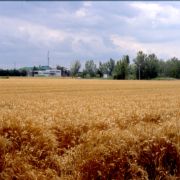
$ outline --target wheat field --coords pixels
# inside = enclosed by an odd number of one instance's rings
[[[49,179],[78,179],[82,180],[91,179],[103,180],[110,179],[179,179],[180,175],[180,81],[126,81],[104,80],[63,79],[33,78],[11,78],[9,79],[0,79],[0,179],[36,180]]]

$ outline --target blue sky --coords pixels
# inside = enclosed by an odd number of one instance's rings
[[[47,51],[50,50],[50,60],[51,66],[62,65],[68,67],[72,61],[78,59],[83,63],[87,60],[93,59],[97,62],[102,61],[106,61],[111,58],[118,60],[125,54],[129,54],[132,60],[134,58],[138,50],[142,50],[146,53],[154,53],[160,58],[167,59],[174,56],[180,58],[180,2],[147,2],[143,1],[137,2],[133,1],[127,2],[109,2],[87,1],[49,2],[34,2],[21,1],[17,2],[0,2],[0,67],[7,68],[13,67],[15,62],[17,67],[39,65],[47,65]]]

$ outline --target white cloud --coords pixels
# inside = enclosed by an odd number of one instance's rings
[[[1,16],[0,17],[0,33],[12,37],[23,39],[27,42],[37,46],[51,46],[51,43],[57,43],[61,42],[67,37],[67,33],[63,31],[59,30],[55,30],[51,28],[41,25],[40,25],[15,18],[9,18]]]
[[[165,4],[160,4],[148,2],[134,2],[129,5],[134,8],[139,10],[138,21],[141,22],[142,22],[143,19],[147,21],[149,20],[154,21],[158,23],[169,25],[172,24],[180,24],[179,20],[180,18],[180,9],[177,8],[171,5]]]
[[[14,37],[20,38],[21,39],[28,43],[32,44],[33,46],[40,47],[54,47],[58,45],[61,46],[61,43],[65,43],[64,40],[65,42],[68,38],[68,43],[71,43],[72,47],[75,52],[79,51],[80,52],[94,52],[99,50],[97,49],[101,49],[105,48],[105,46],[103,42],[103,37],[99,37],[98,35],[89,34],[89,32],[80,31],[78,32],[68,31],[56,29],[55,29],[34,23],[33,23],[16,18],[9,18],[1,16],[0,17],[0,37],[2,34],[7,35],[8,35],[10,39]],[[89,47],[89,49],[86,49],[85,46]]]
[[[179,44],[179,42],[178,41],[174,42],[170,42],[162,43],[158,42],[150,43],[144,43],[139,41],[132,37],[127,37],[116,35],[111,35],[111,37],[110,38],[113,43],[120,51],[124,53],[128,53],[132,55],[133,57],[138,51],[142,51],[149,54],[151,53],[155,53],[157,55],[161,57],[166,57],[170,58],[175,56],[180,57]]]
[[[92,6],[92,2],[88,1],[84,1],[83,4],[84,7],[91,7]]]
[[[83,8],[79,9],[75,12],[76,17],[77,17],[81,18],[86,16],[87,14],[87,9]]]
[[[92,6],[92,2],[86,1],[87,2],[83,2],[82,6],[77,10],[76,9],[75,16],[79,18],[83,18],[89,15],[90,15],[90,9]]]
[[[107,47],[106,46],[103,41],[103,38],[98,36],[99,35],[92,35],[85,33],[77,33],[74,37],[72,42],[72,46],[75,52],[83,53],[89,56],[90,56],[94,57],[95,53],[96,55],[103,52],[104,51],[109,51],[112,49]]]
[[[138,50],[142,50],[146,52],[147,51],[144,46],[135,39],[136,38],[125,36],[127,37],[123,36],[115,35],[111,35],[111,37],[110,38],[114,45],[115,45],[121,50],[126,52],[128,51],[132,53],[136,53]]]
[[[34,24],[28,23],[24,23],[26,24],[19,24],[18,27],[17,27],[21,35],[25,36],[27,37],[29,42],[41,45],[51,46],[51,43],[59,43],[63,41],[67,37],[67,33],[64,32],[59,30],[55,30],[47,27]]]

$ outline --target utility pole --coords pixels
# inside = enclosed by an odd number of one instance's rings
[[[141,79],[140,75],[141,77],[140,72],[140,68],[141,64],[139,64],[139,80]]]

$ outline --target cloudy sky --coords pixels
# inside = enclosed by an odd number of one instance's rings
[[[82,63],[91,58],[96,61],[105,61],[111,58],[118,60],[125,54],[129,54],[132,60],[134,58],[138,50],[142,50],[147,53],[155,53],[158,57],[166,59],[175,56],[180,58],[180,2],[132,2],[87,2],[83,1],[55,2],[30,2],[25,1],[21,2],[0,2],[0,67],[7,68],[14,67],[15,62],[17,67],[39,65],[47,65],[47,51],[50,50],[50,62],[52,66],[61,65],[68,67],[73,60],[79,59]]]

